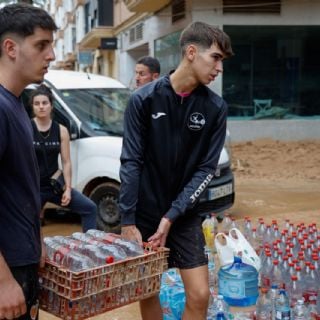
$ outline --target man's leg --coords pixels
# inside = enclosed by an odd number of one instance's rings
[[[157,295],[140,301],[140,309],[141,315],[143,320],[161,320],[163,319],[161,306],[160,303],[159,296]]]
[[[185,320],[207,320],[207,314],[209,298],[210,294],[208,282],[208,268],[206,264],[202,266],[190,269],[180,269],[181,276],[184,284],[186,295],[186,304],[182,319]]]
[[[69,209],[74,212],[79,214],[81,216],[81,220],[83,232],[85,232],[90,229],[97,229],[97,207],[95,203],[90,199],[81,193],[76,190],[72,188],[71,196],[71,200],[68,206]]]

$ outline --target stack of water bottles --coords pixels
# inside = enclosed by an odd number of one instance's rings
[[[300,319],[309,320],[320,319],[320,276],[319,272],[320,242],[319,231],[315,223],[310,224],[306,226],[302,223],[296,225],[287,220],[283,226],[278,226],[277,221],[273,220],[271,224],[265,224],[263,219],[260,217],[257,227],[252,229],[251,236],[259,251],[262,264],[259,277],[260,291],[260,295],[258,300],[256,313],[257,319],[268,319],[277,320],[286,319],[295,320]]]
[[[128,257],[133,257],[141,255],[144,253],[144,248],[136,242],[122,239],[119,235],[91,229],[84,233],[77,232],[69,236],[61,236],[45,237],[44,241],[46,248],[47,258],[56,264],[72,271],[81,271],[126,259]]]
[[[247,265],[242,263],[241,258],[235,254],[234,263],[219,268],[218,277],[218,292],[230,306],[242,306],[251,305],[256,298],[256,310],[255,314],[244,319],[294,320],[298,319],[311,320],[320,320],[320,271],[319,267],[320,249],[320,233],[315,222],[308,225],[303,223],[295,224],[287,220],[279,226],[276,220],[267,225],[261,217],[255,226],[247,216],[242,225],[226,215],[221,225],[223,232],[228,233],[231,228],[240,228],[251,245],[259,254],[262,266],[258,273]],[[258,275],[259,291],[256,286],[256,275]],[[228,292],[228,285],[232,289],[233,293]],[[209,319],[216,319],[209,313]],[[233,311],[233,316],[238,316]],[[230,311],[228,316],[232,318]]]

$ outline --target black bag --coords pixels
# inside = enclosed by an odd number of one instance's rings
[[[59,195],[63,194],[63,193],[65,189],[65,183],[63,174],[62,170],[58,169],[50,178],[50,183],[52,187],[55,194]]]

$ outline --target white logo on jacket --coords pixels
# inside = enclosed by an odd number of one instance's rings
[[[192,203],[194,203],[205,189],[210,182],[212,180],[213,176],[212,174],[209,174],[206,178],[200,185],[196,191],[190,197]]]
[[[189,129],[192,130],[196,131],[201,130],[204,126],[206,122],[204,117],[201,113],[195,112],[196,113],[192,113],[189,118],[188,125]]]
[[[157,112],[156,114],[152,114],[152,118],[155,119],[157,119],[161,117],[166,115],[166,113],[162,112]]]

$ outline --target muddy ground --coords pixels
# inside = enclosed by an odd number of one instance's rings
[[[295,222],[316,222],[320,226],[320,141],[287,142],[267,140],[261,140],[253,142],[237,143],[232,145],[232,164],[235,176],[236,198],[234,206],[228,212],[238,220],[248,215],[254,220],[262,216],[267,220],[275,218],[279,220],[289,218]],[[44,235],[60,234],[67,235],[75,231],[80,231],[79,221],[60,219],[58,220],[49,220],[44,228]],[[135,303],[95,317],[96,320],[141,320],[138,310],[138,305]],[[57,318],[41,311],[40,319],[48,320]]]

